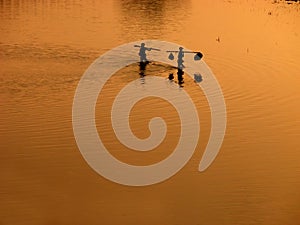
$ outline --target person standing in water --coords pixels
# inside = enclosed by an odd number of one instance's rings
[[[145,43],[141,43],[139,54],[140,58],[140,62],[144,62],[142,63],[148,62],[147,58],[146,57],[146,51],[151,51],[151,48],[149,48],[145,47]]]
[[[184,60],[183,61],[184,56],[184,52],[182,47],[179,47],[178,58],[177,62],[178,64],[178,69],[183,70],[184,66],[183,64]]]
[[[139,63],[140,71],[139,75],[140,73],[141,83],[143,84],[145,80],[144,78],[145,74],[146,67],[149,62],[146,56],[146,51],[151,51],[152,49],[153,48],[149,48],[145,47],[145,43],[141,43],[141,46],[137,45],[134,45],[134,47],[138,47],[140,48],[138,56],[139,54],[140,58],[140,62]]]
[[[177,73],[178,77],[178,82],[180,86],[184,83],[183,78],[184,73],[183,69],[185,66],[183,65],[184,59],[183,61],[184,56],[184,52],[182,47],[179,47],[178,57],[177,61],[178,65],[178,69]]]

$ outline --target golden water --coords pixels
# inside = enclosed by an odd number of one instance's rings
[[[125,224],[153,225],[158,224],[230,225],[234,224],[255,225],[293,225],[300,224],[300,69],[300,3],[293,3],[250,0],[246,1],[154,0],[70,1],[48,0],[42,1],[0,0],[0,89],[1,117],[0,130],[1,145],[0,166],[0,224],[110,224],[114,225]],[[194,83],[186,78],[185,89],[192,95],[200,115],[201,127],[200,141],[192,158],[180,172],[166,182],[146,187],[128,187],[113,183],[96,174],[82,158],[75,141],[72,128],[72,104],[76,87],[83,73],[98,56],[119,45],[142,39],[157,39],[178,43],[190,49],[203,51],[205,61],[213,71],[222,88],[227,106],[228,120],[226,135],[220,153],[212,165],[203,174],[196,170],[208,140],[210,125],[210,115],[208,105],[201,90],[196,90]],[[133,65],[113,77],[97,106],[97,127],[107,123],[107,132],[100,135],[116,157],[131,164],[149,164],[159,161],[171,153],[179,134],[178,119],[176,114],[166,102],[156,99],[147,99],[133,109],[131,125],[134,133],[144,139],[148,134],[147,125],[150,118],[158,114],[167,120],[169,144],[163,143],[158,150],[147,153],[136,153],[121,147],[109,126],[108,110],[117,91],[133,78],[127,78],[125,74],[138,78],[137,67]],[[168,68],[162,74],[159,68],[149,66],[149,74],[166,76]]]

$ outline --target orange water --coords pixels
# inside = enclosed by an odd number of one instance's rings
[[[159,0],[67,1],[49,0],[42,1],[0,0],[0,7],[0,88],[1,116],[0,131],[1,142],[0,169],[0,224],[125,224],[153,225],[158,224],[230,225],[234,224],[295,225],[300,222],[300,116],[300,13],[300,3],[293,3],[249,0],[245,1]],[[101,54],[119,45],[140,39],[157,39],[178,43],[190,49],[203,51],[205,61],[210,67],[221,85],[227,106],[228,120],[226,135],[219,155],[209,169],[202,173],[197,172],[197,168],[208,139],[210,124],[210,115],[206,100],[201,90],[194,89],[193,82],[186,79],[185,89],[193,96],[200,116],[201,126],[200,140],[192,159],[177,175],[162,183],[146,187],[128,187],[110,182],[93,171],[82,158],[75,141],[72,128],[72,104],[76,87],[84,71]],[[133,108],[132,130],[141,138],[148,136],[147,124],[150,118],[158,113],[166,118],[170,131],[167,136],[169,143],[150,153],[134,153],[127,149],[116,151],[120,146],[110,128],[101,135],[113,154],[122,161],[134,164],[149,164],[160,160],[171,153],[179,133],[176,112],[168,118],[170,107],[167,103],[156,99],[149,99]],[[136,66],[132,65],[114,77],[103,98],[108,100],[103,102],[99,99],[96,112],[98,126],[109,122],[108,108],[115,93],[129,81],[125,75],[131,73],[138,78]],[[159,68],[151,66],[148,74],[166,76]]]

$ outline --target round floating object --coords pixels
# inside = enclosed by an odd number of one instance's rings
[[[203,81],[203,79],[200,73],[195,73],[194,76],[194,81],[197,83],[199,83]]]
[[[202,60],[200,59],[204,56],[203,55],[201,52],[197,52],[195,56],[194,55],[194,60],[197,61],[198,60]]]
[[[174,56],[171,52],[168,57],[170,60],[174,60]]]

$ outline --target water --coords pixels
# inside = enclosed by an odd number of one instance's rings
[[[299,149],[300,125],[299,114],[300,28],[299,3],[288,4],[282,1],[275,3],[271,1],[198,1],[194,0],[174,1],[170,0],[140,1],[126,0],[102,1],[36,1],[0,0],[0,7],[0,58],[1,139],[0,174],[0,224],[168,224],[172,225],[181,224],[209,225],[220,224],[266,224],[270,225],[299,224],[300,218],[300,156]],[[81,156],[75,141],[72,128],[72,105],[76,87],[83,73],[98,56],[119,45],[142,39],[156,39],[179,43],[188,48],[203,52],[205,62],[209,65],[222,87],[227,107],[228,119],[226,135],[219,155],[209,169],[202,173],[196,171],[209,137],[210,115],[208,104],[203,92],[186,76],[184,89],[192,95],[200,117],[201,127],[200,141],[191,160],[178,174],[163,183],[151,186],[135,188],[115,184],[101,177],[91,169]],[[96,116],[97,128],[106,127],[101,136],[115,157],[130,164],[147,165],[166,158],[174,150],[180,131],[177,115],[169,104],[159,99],[149,98],[135,106],[132,111],[134,120],[130,121],[134,134],[143,139],[149,135],[147,128],[149,120],[158,114],[164,118],[168,126],[167,140],[157,150],[146,153],[139,153],[120,146],[109,123],[109,108],[116,93],[130,81],[136,79],[136,84],[141,86],[136,65],[132,65],[117,73],[107,85],[103,96],[97,101]],[[148,75],[167,77],[174,69],[164,65],[149,65]]]

